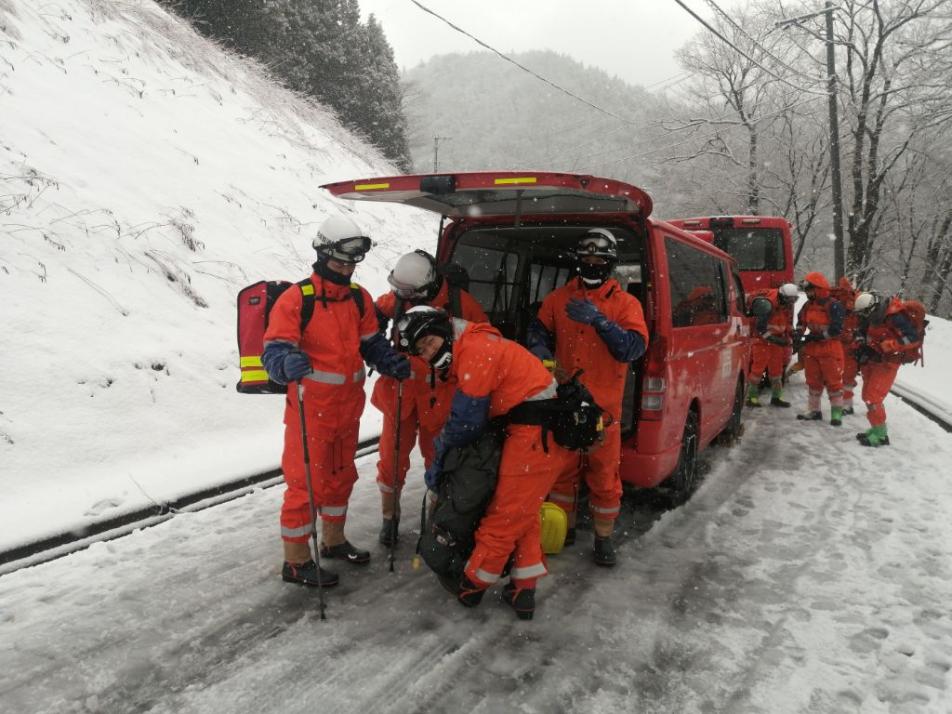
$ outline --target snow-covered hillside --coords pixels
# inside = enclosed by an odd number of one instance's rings
[[[300,279],[309,272],[311,239],[323,217],[343,212],[356,219],[379,244],[355,275],[375,296],[385,288],[385,276],[394,258],[411,247],[433,247],[437,225],[430,216],[402,207],[352,205],[333,200],[317,187],[329,181],[397,172],[371,147],[345,132],[328,112],[276,86],[257,65],[226,54],[148,0],[117,3],[98,0],[4,0],[0,2],[0,297],[5,339],[0,365],[0,549],[197,488],[277,465],[280,445],[281,397],[242,397],[233,390],[238,375],[235,336],[235,298],[238,288],[262,278]]]

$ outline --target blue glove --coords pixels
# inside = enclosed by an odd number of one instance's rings
[[[280,384],[286,384],[302,377],[311,371],[310,359],[292,343],[285,341],[272,341],[265,346],[262,356],[262,362],[270,378]]]
[[[391,377],[399,381],[409,378],[411,374],[411,367],[408,358],[402,354],[394,353],[393,355],[382,359],[376,366],[378,371],[383,375]]]
[[[409,362],[406,356],[394,350],[387,339],[381,333],[376,333],[371,336],[361,340],[360,351],[362,356],[368,364],[382,374],[400,380],[408,378],[411,372]]]
[[[588,300],[572,299],[566,306],[565,311],[569,318],[575,321],[583,324],[590,325],[603,315],[593,303]]]
[[[437,491],[439,485],[442,478],[442,468],[438,459],[435,459],[433,463],[425,470],[424,478],[427,488],[432,491]]]
[[[527,329],[527,334],[526,345],[530,352],[542,361],[553,359],[553,351],[554,341],[551,334],[537,317],[531,321]]]
[[[283,364],[284,374],[288,381],[295,381],[300,379],[312,371],[311,363],[306,354],[297,349],[293,349],[285,356]]]

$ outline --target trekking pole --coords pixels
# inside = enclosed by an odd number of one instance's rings
[[[311,470],[304,409],[304,387],[303,382],[299,382],[297,388],[299,413],[302,437],[303,455],[311,522],[311,536],[313,542],[318,584],[320,615],[322,621],[326,620],[324,592],[320,560],[320,550],[318,540],[316,524],[317,515],[313,491]]]
[[[398,485],[398,475],[400,467],[400,449],[402,414],[403,386],[403,380],[398,380],[397,386],[395,439],[393,461],[393,489],[394,499],[391,526],[389,556],[389,571],[394,573],[394,564],[397,535],[397,519],[399,510],[400,494],[400,489]]]

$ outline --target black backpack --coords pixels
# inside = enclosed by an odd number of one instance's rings
[[[269,314],[277,298],[293,285],[297,285],[302,294],[302,304],[300,330],[302,334],[313,315],[317,298],[310,278],[294,283],[283,281],[259,281],[242,289],[237,296],[237,331],[241,377],[235,388],[238,392],[246,394],[287,394],[287,387],[270,379],[262,363],[263,337],[268,325]],[[362,318],[365,310],[363,292],[355,282],[350,285],[350,295],[355,302]]]
[[[462,575],[467,561],[475,545],[474,534],[495,491],[502,448],[505,437],[504,425],[493,420],[475,441],[463,447],[450,450],[444,457],[441,480],[437,492],[437,500],[429,522],[423,530],[417,546],[417,551],[428,565],[448,587],[454,588]]]
[[[581,451],[588,449],[598,441],[604,428],[602,418],[603,410],[595,401],[588,389],[577,378],[583,373],[580,369],[567,381],[557,386],[556,397],[549,399],[523,402],[511,410],[506,417],[511,423],[541,425],[543,450],[548,451],[548,437],[550,433],[558,445],[568,450]]]

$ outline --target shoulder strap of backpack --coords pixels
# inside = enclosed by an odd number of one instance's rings
[[[302,295],[302,301],[300,330],[302,334],[313,316],[316,300],[315,293],[313,284],[310,279],[305,279],[297,283]]]
[[[461,291],[459,286],[451,283],[448,286],[449,306],[452,317],[463,318],[463,314],[461,302]]]
[[[364,295],[360,286],[356,283],[351,283],[350,286],[351,295],[358,308],[360,316],[363,317],[365,312]]]

